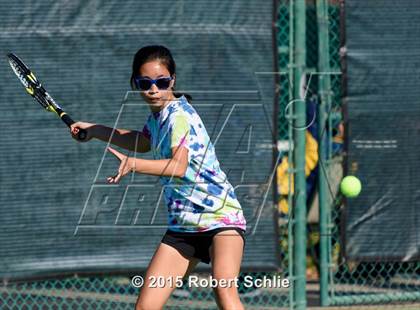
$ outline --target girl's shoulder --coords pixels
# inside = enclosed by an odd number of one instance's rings
[[[188,101],[185,96],[181,96],[179,101],[179,105],[184,112],[186,112],[191,115],[197,114],[196,110],[194,108]]]
[[[179,98],[178,99],[175,104],[172,104],[168,109],[168,113],[170,118],[176,118],[180,116],[183,116],[190,120],[197,116],[197,113],[190,103],[188,102],[184,96],[183,96]]]

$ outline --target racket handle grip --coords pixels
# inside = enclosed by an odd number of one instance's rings
[[[61,117],[62,121],[69,127],[73,124],[75,123],[73,119],[67,114],[63,114]],[[80,129],[79,127],[79,131],[77,135],[78,140],[82,141],[86,139],[87,135],[87,133],[85,129]]]

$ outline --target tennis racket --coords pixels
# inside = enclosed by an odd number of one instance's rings
[[[10,53],[7,55],[9,63],[12,68],[14,72],[21,82],[25,88],[28,94],[32,96],[43,107],[50,112],[56,113],[61,119],[68,127],[75,123],[71,117],[65,112],[62,109],[48,93],[38,80],[33,72],[13,53]],[[80,129],[77,136],[78,140],[85,140],[87,135],[86,130]]]

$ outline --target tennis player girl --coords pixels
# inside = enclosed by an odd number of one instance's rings
[[[162,46],[147,46],[140,49],[134,57],[130,82],[132,87],[141,91],[141,95],[148,104],[151,112],[142,131],[116,129],[112,137],[111,143],[122,148],[141,153],[152,151],[154,160],[130,157],[110,147],[107,149],[121,161],[117,174],[107,178],[109,183],[118,183],[121,178],[131,172],[140,173],[159,176],[164,189],[165,199],[169,211],[168,218],[168,229],[149,264],[141,291],[136,304],[136,309],[161,309],[176,286],[152,287],[149,282],[155,277],[167,278],[169,283],[176,283],[176,279],[187,277],[199,261],[212,265],[212,278],[229,285],[220,285],[214,288],[217,304],[220,309],[243,309],[234,280],[239,274],[245,241],[244,234],[247,225],[240,204],[235,195],[234,190],[221,169],[212,144],[202,121],[194,108],[190,103],[191,96],[175,93],[174,88],[176,77],[174,60],[169,50]],[[87,130],[87,141],[94,138],[107,142],[111,139],[112,128],[100,125],[77,121],[71,128],[72,137],[77,139],[78,128]]]

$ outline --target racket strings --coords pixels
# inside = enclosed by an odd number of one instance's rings
[[[10,59],[9,62],[12,68],[12,69],[23,85],[28,88],[29,86],[30,88],[30,83],[27,78],[25,73],[24,72],[25,70],[19,66],[16,62]]]
[[[15,54],[10,53],[8,56],[10,65],[12,69],[18,78],[24,86],[29,94],[36,99],[39,104],[48,111],[58,113],[57,111],[61,110],[60,106],[58,106],[53,98],[48,94],[35,75]]]

